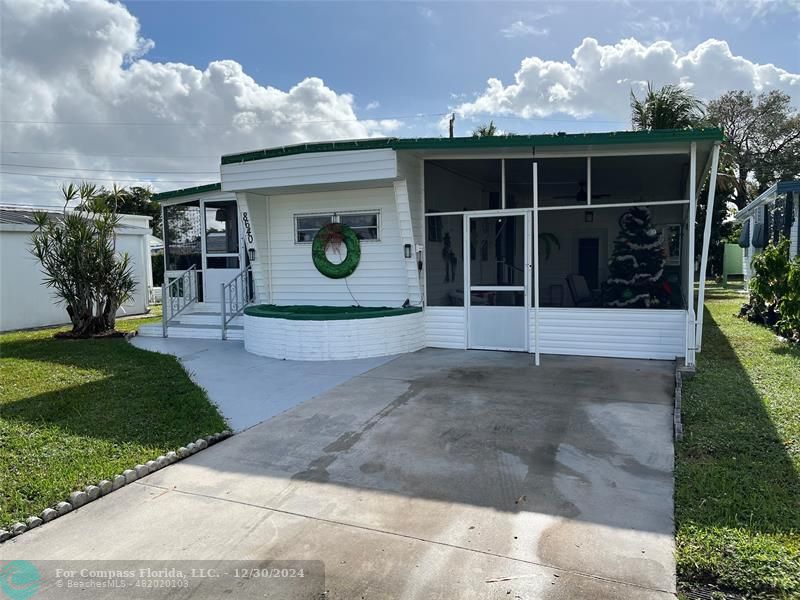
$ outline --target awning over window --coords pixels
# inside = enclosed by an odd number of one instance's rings
[[[767,233],[768,223],[755,223],[754,229],[752,237],[752,246],[755,248],[762,249],[767,245],[768,241],[768,237]]]
[[[747,219],[743,224],[742,231],[739,238],[738,245],[743,248],[746,248],[750,246],[750,228],[751,220]]]

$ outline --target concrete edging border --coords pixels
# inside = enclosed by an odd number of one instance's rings
[[[139,464],[116,475],[110,480],[104,480],[95,485],[88,485],[81,491],[73,491],[66,500],[44,509],[39,516],[31,516],[27,518],[25,523],[19,522],[13,524],[10,531],[0,528],[0,543],[5,542],[23,533],[53,520],[123,487],[147,475],[190,456],[233,435],[229,429],[224,431],[201,438],[166,454],[158,457],[143,464]]]
[[[682,420],[682,401],[683,381],[684,377],[691,378],[694,374],[694,369],[686,366],[679,361],[676,362],[675,377],[674,406],[673,413],[673,425],[674,441],[678,442],[682,440],[684,435]]]

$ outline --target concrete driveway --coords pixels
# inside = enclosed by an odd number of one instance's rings
[[[390,361],[213,447],[3,545],[2,558],[169,559],[317,559],[325,562],[327,598],[547,598],[670,598],[674,590],[671,412],[673,365],[661,362],[544,356],[541,368],[532,367],[529,355],[428,349]]]
[[[176,356],[193,381],[205,390],[235,432],[239,432],[274,416],[373,368],[392,360],[394,356],[335,361],[287,361],[254,355],[245,350],[243,342],[233,341],[135,336],[130,344],[142,349]]]

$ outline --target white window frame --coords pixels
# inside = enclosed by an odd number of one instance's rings
[[[308,213],[295,213],[293,216],[294,228],[293,232],[294,242],[297,245],[305,245],[312,244],[312,241],[298,241],[298,218],[321,217],[331,217],[331,222],[339,224],[341,215],[376,215],[377,238],[373,239],[363,239],[359,241],[362,243],[375,243],[381,241],[382,225],[382,217],[380,209],[368,209],[366,210],[355,210],[331,211]]]

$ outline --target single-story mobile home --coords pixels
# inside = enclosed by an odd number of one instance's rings
[[[696,199],[703,185],[715,185],[721,131],[715,129],[457,138],[375,139],[295,145],[222,156],[221,183],[158,194],[163,210],[166,273],[164,325],[143,331],[151,335],[243,338],[249,352],[287,359],[340,359],[414,351],[423,347],[501,350],[549,354],[693,360],[698,343],[694,264]]]
[[[783,181],[775,184],[761,194],[736,214],[736,221],[742,223],[742,230],[738,244],[743,248],[743,270],[745,282],[749,281],[751,273],[751,264],[753,257],[771,243],[777,243],[782,235],[790,240],[790,257],[800,256],[800,185],[800,181]]]

